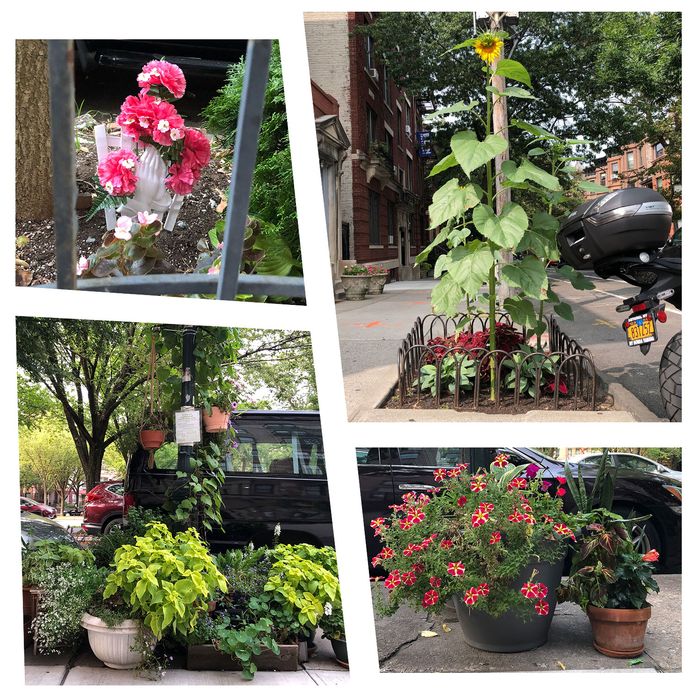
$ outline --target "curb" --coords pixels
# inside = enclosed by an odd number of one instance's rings
[[[613,398],[613,410],[618,410],[627,412],[633,416],[634,420],[641,422],[668,422],[667,420],[656,415],[631,392],[621,384],[615,381],[603,372],[598,371],[598,375],[607,387],[607,391]]]

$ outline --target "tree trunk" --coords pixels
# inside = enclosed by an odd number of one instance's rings
[[[48,45],[46,40],[17,40],[16,45],[16,218],[21,221],[50,218],[53,210],[53,201],[51,144],[48,75]]]

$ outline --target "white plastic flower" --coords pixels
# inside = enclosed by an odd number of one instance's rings
[[[76,272],[78,276],[79,276],[85,271],[89,268],[89,261],[86,257],[81,255],[77,263],[77,267]]]
[[[147,211],[137,212],[137,219],[139,224],[143,226],[149,225],[157,220],[158,216],[156,213],[150,213]]]
[[[170,126],[168,120],[163,119],[158,122],[157,128],[160,132],[165,133],[169,132],[170,128]]]

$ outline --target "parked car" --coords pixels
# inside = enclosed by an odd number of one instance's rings
[[[322,546],[334,544],[323,446],[319,414],[315,411],[247,411],[236,419],[238,449],[224,463],[225,481],[222,491],[223,505],[222,509],[223,529],[209,536],[208,541],[214,547],[244,546],[251,542],[257,546],[272,543],[275,527],[279,524],[281,532],[279,540],[284,543],[306,543]],[[182,480],[177,480],[175,467],[159,468],[159,454],[156,450],[154,469],[148,469],[148,452],[139,448],[133,455],[128,465],[125,490],[109,488],[115,498],[104,502],[103,520],[87,523],[91,503],[90,493],[86,500],[84,530],[96,532],[105,531],[124,522],[124,496],[129,504],[148,508],[160,508]]]
[[[83,515],[82,529],[89,534],[105,534],[115,527],[120,527],[124,521],[124,484],[120,481],[106,481],[98,484],[86,494]]]
[[[21,512],[21,539],[23,547],[29,547],[39,540],[50,540],[79,547],[78,543],[70,532],[54,521],[39,515],[27,512]]]
[[[401,500],[402,495],[409,491],[426,491],[435,486],[433,470],[439,467],[451,467],[458,463],[468,463],[473,469],[490,464],[498,453],[506,453],[511,463],[525,467],[531,463],[540,463],[550,477],[564,476],[564,463],[529,448],[358,448],[356,451],[368,554],[369,560],[379,552],[379,543],[369,525],[370,520],[389,513],[388,506]],[[628,469],[620,467],[615,487],[613,510],[622,515],[651,515],[650,519],[632,530],[640,552],[656,548],[661,554],[657,570],[666,573],[679,573],[681,568],[681,515],[682,493],[680,482],[661,473]],[[581,466],[584,481],[588,488],[592,488],[596,469]],[[568,493],[564,498],[564,508],[569,512],[575,507]],[[573,475],[578,475],[578,465],[571,464]]]
[[[608,457],[612,462],[613,466],[627,470],[637,470],[654,473],[662,474],[679,482],[682,482],[682,471],[679,469],[672,469],[647,457],[631,453],[615,452],[609,452]],[[596,453],[585,453],[569,457],[569,464],[578,464],[580,469],[591,467],[593,469],[597,469],[602,460],[602,452]]]
[[[57,510],[48,504],[40,503],[32,499],[26,497],[20,496],[20,510],[24,512],[31,513],[48,518],[55,518],[57,514]]]

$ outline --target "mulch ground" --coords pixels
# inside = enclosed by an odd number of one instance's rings
[[[532,410],[553,411],[568,411],[575,410],[575,400],[570,397],[560,396],[556,409],[553,396],[541,396],[537,405],[533,398],[521,397],[516,407],[513,395],[502,396],[498,407],[486,397],[481,398],[478,407],[474,407],[474,398],[471,394],[460,397],[459,408],[454,409],[454,395],[444,392],[437,407],[435,397],[425,393],[417,396],[413,393],[409,394],[405,403],[401,405],[399,399],[397,389],[382,407],[390,409],[434,409],[438,410],[451,409],[461,412],[476,412],[490,414],[522,414]],[[578,401],[578,410],[609,410],[613,408],[612,398],[608,395],[599,396],[594,409],[590,409],[580,398]]]
[[[164,231],[159,237],[158,245],[166,254],[166,259],[176,272],[195,272],[198,255],[197,244],[223,215],[216,208],[222,209],[222,200],[226,199],[230,178],[231,152],[220,146],[215,137],[212,143],[212,159],[191,195],[186,196],[173,232]],[[55,256],[53,219],[16,222],[16,235],[17,283],[24,286],[45,284],[55,281]],[[116,116],[89,113],[76,118],[76,143],[77,177],[80,207],[81,194],[90,196],[93,192],[92,179],[96,174],[97,160],[92,130],[97,120],[109,124]],[[88,221],[86,217],[90,205],[88,200],[86,208],[78,209],[77,255],[90,255],[96,251],[106,230],[104,212],[99,212]]]

